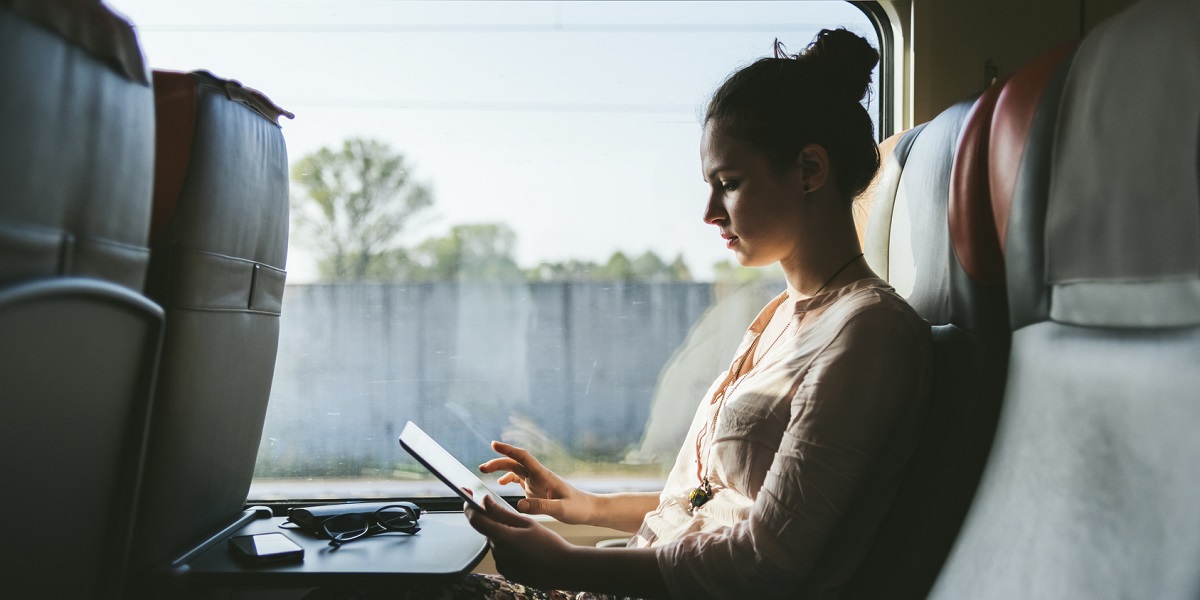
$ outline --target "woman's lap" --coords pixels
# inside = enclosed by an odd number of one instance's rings
[[[455,582],[447,583],[414,584],[400,588],[378,589],[350,588],[318,588],[306,595],[304,600],[456,600],[478,599],[511,600],[612,600],[612,597],[594,593],[536,589],[506,579],[497,575],[471,574]]]

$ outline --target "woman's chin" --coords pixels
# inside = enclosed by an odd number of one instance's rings
[[[736,259],[739,265],[745,267],[751,267],[756,268],[768,266],[773,263],[771,262],[752,255],[740,252],[736,253]]]

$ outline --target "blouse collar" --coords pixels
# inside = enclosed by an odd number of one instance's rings
[[[865,277],[840,287],[824,291],[818,295],[794,301],[795,304],[793,314],[798,315],[824,308],[835,303],[840,299],[863,289],[881,286],[888,286],[887,282],[877,277]],[[754,333],[761,333],[765,328],[771,317],[781,304],[791,301],[786,289],[766,305],[752,323],[750,330]]]

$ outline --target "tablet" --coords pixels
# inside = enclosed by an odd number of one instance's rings
[[[399,436],[400,445],[459,496],[479,510],[484,510],[481,503],[484,495],[491,496],[497,505],[508,510],[514,510],[505,500],[489,488],[470,470],[463,465],[414,423],[409,420]],[[473,497],[464,492],[463,488],[471,490]]]

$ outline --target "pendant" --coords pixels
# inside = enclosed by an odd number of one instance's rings
[[[693,508],[697,508],[708,502],[712,496],[711,485],[706,481],[704,481],[701,486],[694,488],[689,494],[689,501]]]

